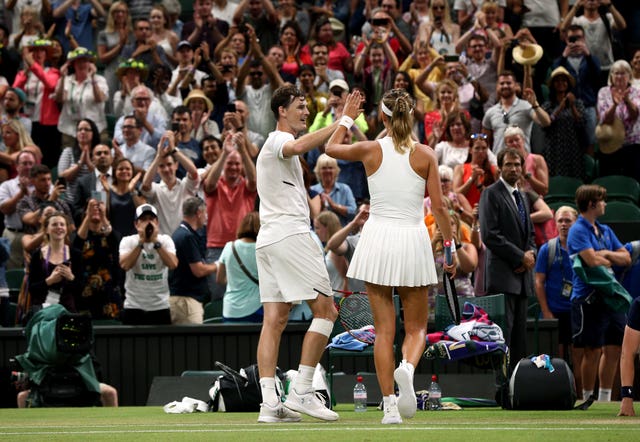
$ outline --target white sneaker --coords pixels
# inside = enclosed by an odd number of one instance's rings
[[[384,403],[384,415],[381,421],[382,424],[400,424],[403,422],[401,416],[399,412],[397,403],[394,396],[390,401]]]
[[[291,389],[288,394],[284,406],[292,410],[320,419],[328,421],[333,421],[338,420],[339,415],[333,411],[327,408],[324,397],[313,390],[304,394],[300,394],[295,391],[295,389]]]
[[[397,404],[397,408],[401,416],[405,418],[413,418],[417,409],[417,401],[414,389],[413,380],[413,373],[409,366],[407,365],[405,360],[403,360],[394,372],[394,379],[398,386],[399,394]]]
[[[301,416],[300,414],[285,407],[280,402],[275,406],[271,406],[266,403],[262,403],[258,420],[258,422],[263,423],[297,422],[301,421]]]

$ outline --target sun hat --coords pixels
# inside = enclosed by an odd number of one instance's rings
[[[211,101],[204,93],[201,89],[192,89],[187,96],[183,102],[184,106],[189,106],[189,102],[193,99],[199,98],[204,100],[206,104],[208,112],[212,112],[213,108],[213,104]]]
[[[575,79],[567,70],[567,69],[562,66],[560,66],[555,69],[552,72],[548,81],[549,86],[553,83],[554,78],[563,75],[568,78],[569,83],[573,89],[574,86],[575,88]]]
[[[125,74],[129,70],[135,70],[139,72],[142,81],[146,80],[148,73],[148,67],[144,62],[131,58],[127,60],[120,63],[116,71],[117,77],[121,79]]]
[[[67,57],[67,61],[70,62],[83,58],[89,59],[92,63],[96,61],[95,53],[83,47],[77,47],[68,53]]]
[[[534,44],[521,44],[514,47],[512,52],[512,56],[515,62],[522,65],[535,65],[540,59],[543,55],[543,49],[540,45]]]
[[[598,124],[596,127],[595,134],[598,144],[599,150],[606,154],[611,154],[618,150],[623,144],[625,136],[625,129],[621,120],[615,117],[612,124]]]

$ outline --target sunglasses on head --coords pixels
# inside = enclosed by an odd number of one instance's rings
[[[473,140],[480,139],[487,140],[488,137],[487,134],[481,133],[475,133],[470,135],[470,139]]]

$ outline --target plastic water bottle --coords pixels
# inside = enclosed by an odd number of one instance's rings
[[[428,400],[429,410],[434,411],[441,410],[442,406],[441,402],[442,392],[440,387],[437,381],[437,376],[432,374],[432,381],[429,387],[428,394],[429,392]]]
[[[367,393],[365,385],[362,382],[364,377],[360,376],[357,376],[357,382],[354,387],[353,391],[354,405],[355,412],[365,412],[367,409]]]

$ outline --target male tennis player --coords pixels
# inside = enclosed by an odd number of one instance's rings
[[[311,237],[309,209],[299,156],[326,142],[337,126],[337,122],[315,132],[304,135],[296,139],[296,135],[306,130],[306,119],[309,114],[304,94],[294,86],[284,86],[277,89],[272,96],[271,107],[277,121],[276,130],[269,135],[257,159],[257,188],[260,199],[261,227],[257,238],[256,251],[261,301],[264,308],[264,317],[257,355],[263,401],[257,422],[293,422],[301,420],[299,412],[327,421],[338,420],[338,414],[329,409],[312,388],[313,373],[327,343],[337,316],[330,284],[321,249]],[[313,314],[313,319],[303,341],[298,374],[289,391],[286,402],[282,404],[275,386],[275,373],[281,335],[287,323],[289,312],[293,304],[298,304],[306,300]]]

